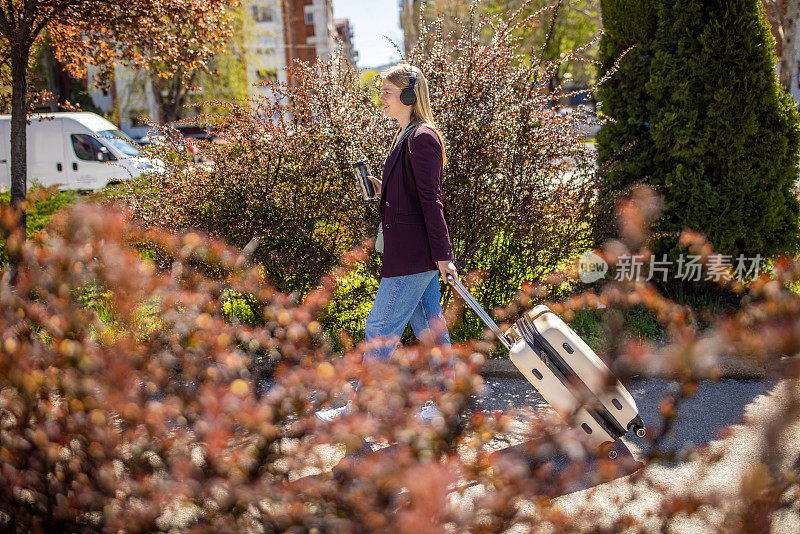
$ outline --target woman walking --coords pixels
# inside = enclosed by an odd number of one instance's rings
[[[445,277],[448,273],[457,278],[449,235],[443,213],[442,196],[442,169],[446,159],[443,137],[433,122],[427,80],[418,68],[402,63],[388,69],[383,75],[380,99],[385,116],[396,119],[399,127],[383,169],[382,178],[369,177],[380,194],[380,208],[383,243],[383,258],[380,284],[365,326],[365,336],[368,348],[366,355],[388,361],[408,323],[419,340],[427,330],[432,332],[437,344],[450,346],[450,339],[442,312],[439,276]],[[349,405],[341,408],[317,412],[319,417],[328,420],[348,412]],[[439,411],[429,404],[420,414],[425,419],[431,419]]]
[[[370,177],[380,194],[380,208],[384,247],[380,286],[366,323],[365,336],[368,343],[378,338],[384,338],[384,342],[366,355],[388,360],[396,344],[409,322],[418,339],[428,328],[438,334],[437,344],[450,344],[440,302],[439,274],[444,278],[448,272],[457,277],[453,262],[452,249],[442,207],[442,168],[446,160],[442,137],[433,121],[426,78],[419,69],[406,64],[398,64],[383,74],[380,99],[385,115],[397,120],[399,128],[383,170],[382,180]]]

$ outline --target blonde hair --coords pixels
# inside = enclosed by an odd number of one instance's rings
[[[437,135],[442,146],[443,165],[447,164],[447,159],[444,140],[444,137],[435,124],[431,108],[429,92],[427,81],[421,70],[406,63],[400,63],[389,68],[382,74],[382,78],[402,89],[409,87],[411,78],[412,70],[416,75],[416,79],[414,87],[414,92],[417,98],[412,107],[411,114],[411,123],[417,125],[425,125],[432,129]],[[399,134],[399,129],[394,138],[395,140]]]

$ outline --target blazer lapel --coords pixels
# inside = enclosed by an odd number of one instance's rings
[[[382,177],[381,198],[380,206],[384,206],[385,193],[387,189],[387,180],[391,177],[392,173],[400,158],[400,156],[404,149],[405,144],[407,144],[408,140],[413,134],[413,130],[408,132],[408,134],[403,137],[389,156],[386,163]]]
[[[390,176],[399,158],[399,156],[402,151],[403,140],[392,152],[389,156],[385,166],[382,179],[384,180]]]

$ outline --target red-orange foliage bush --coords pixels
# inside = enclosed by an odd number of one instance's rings
[[[692,329],[684,308],[671,304],[641,282],[609,283],[600,295],[588,294],[552,306],[565,315],[585,305],[608,304],[610,317],[633,305],[647,305],[670,329],[673,343],[660,350],[633,341],[607,354],[618,373],[657,367],[682,384],[647,421],[653,433],[637,456],[646,466],[627,478],[618,478],[635,467],[628,461],[596,460],[579,446],[580,436],[546,417],[521,419],[514,413],[473,412],[463,426],[457,417],[482,383],[476,374],[491,346],[485,342],[439,349],[425,344],[399,350],[391,363],[359,362],[363,344],[343,355],[332,354],[315,317],[329,300],[335,278],[365,254],[357,250],[300,303],[269,286],[258,269],[243,261],[238,251],[194,233],[176,235],[131,224],[118,211],[84,204],[55,218],[52,229],[23,244],[12,235],[9,247],[23,247],[18,286],[0,288],[0,526],[15,532],[286,531],[291,529],[351,532],[502,532],[511,527],[579,531],[665,528],[688,517],[716,528],[759,532],[793,511],[797,487],[797,452],[790,446],[800,414],[798,375],[800,300],[785,284],[800,278],[800,263],[783,261],[774,280],[764,276],[749,286],[751,304],[738,316],[727,317],[703,337]],[[661,445],[701,378],[715,375],[709,347],[733,354],[755,354],[769,362],[774,377],[784,379],[771,412],[743,427],[759,436],[764,448],[740,452],[755,457],[741,468],[728,487],[701,492],[690,484],[663,494],[663,462],[688,461]],[[228,290],[251,294],[265,325],[253,327],[225,321],[220,303]],[[265,353],[277,363],[274,387],[258,397],[249,369],[253,353]],[[335,398],[353,400],[356,412],[329,425],[319,425],[312,411]],[[699,482],[712,475],[722,453],[710,445],[692,452]],[[611,481],[595,491],[609,491],[619,500],[606,506],[565,493]],[[429,398],[439,403],[445,418],[430,425],[417,422],[413,413]],[[164,271],[137,253],[140,246],[158,247],[173,263]],[[455,379],[436,373],[427,363],[454,354],[457,359]],[[385,448],[337,462],[344,450],[358,453],[364,437]],[[529,288],[508,312],[517,313],[539,289]],[[498,455],[491,454],[505,439],[524,443]],[[13,227],[13,214],[6,209],[0,218],[5,228]],[[83,304],[89,287],[97,298],[92,308]],[[567,457],[568,467],[559,469],[553,457]],[[608,248],[609,258],[627,244],[619,243]],[[700,237],[686,242],[708,251]],[[631,210],[640,210],[644,197],[634,201]],[[357,392],[347,382],[361,380]],[[626,245],[642,247],[639,238]]]
[[[261,520],[272,531],[282,530],[299,518],[318,513],[323,524],[329,511],[317,510],[300,495],[290,481],[299,471],[321,463],[314,448],[329,437],[349,443],[362,432],[406,445],[407,462],[453,447],[455,414],[475,387],[464,364],[459,367],[458,380],[441,393],[442,377],[419,368],[430,350],[407,354],[401,365],[354,366],[352,353],[333,366],[316,318],[333,284],[331,276],[300,305],[268,285],[258,269],[242,262],[239,252],[193,233],[175,235],[130,225],[119,211],[84,205],[55,218],[51,234],[41,234],[23,246],[18,284],[0,289],[0,477],[0,524],[15,531],[149,531],[200,525],[229,532]],[[317,433],[313,411],[354,377],[362,381],[358,404],[378,416],[365,430],[343,433],[344,426]],[[254,328],[231,324],[223,317],[220,301],[228,290],[253,295],[265,324]],[[448,423],[410,437],[408,415],[430,397],[441,401]],[[248,369],[256,351],[278,361],[277,384],[259,400]],[[315,489],[355,508],[366,505],[373,515],[378,508],[329,480]],[[136,247],[146,243],[172,258],[171,270],[159,271],[151,260],[142,260]],[[99,288],[106,322],[79,297],[90,288]],[[210,267],[225,274],[223,282],[203,274]],[[7,208],[3,213],[4,225],[13,225],[14,216]],[[21,247],[20,240],[11,235],[8,247]]]

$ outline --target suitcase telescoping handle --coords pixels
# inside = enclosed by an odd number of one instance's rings
[[[503,345],[510,350],[512,346],[510,341],[500,328],[476,300],[472,296],[463,284],[447,272],[446,277],[447,282],[452,286],[480,318],[495,334]]]

